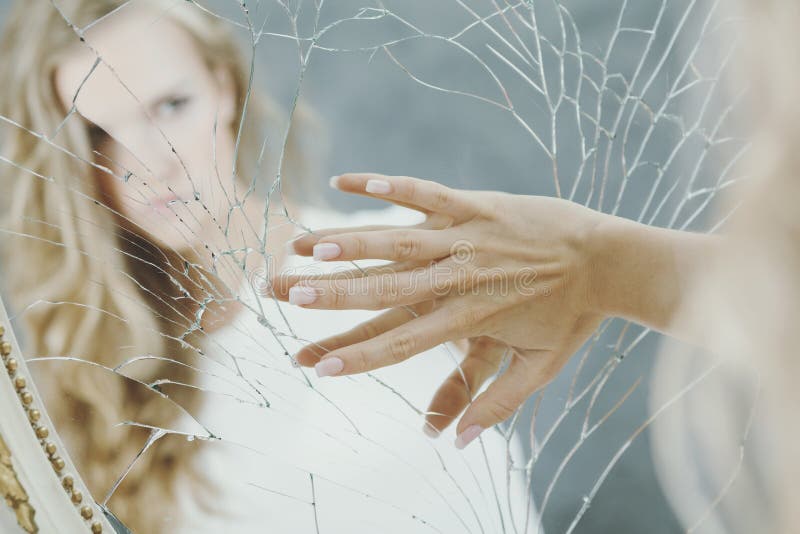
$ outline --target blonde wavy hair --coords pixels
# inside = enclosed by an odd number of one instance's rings
[[[0,175],[7,252],[3,260],[4,284],[10,303],[22,319],[24,343],[28,356],[71,356],[113,368],[131,357],[153,355],[172,360],[152,359],[137,380],[98,381],[83,363],[53,365],[36,376],[51,415],[92,494],[101,499],[150,437],[148,429],[117,425],[128,420],[170,428],[184,413],[164,408],[165,400],[145,385],[166,377],[178,384],[192,384],[197,356],[203,349],[203,333],[185,334],[194,320],[198,299],[182,299],[175,281],[188,288],[208,289],[210,273],[187,267],[179,251],[163,249],[120,222],[112,201],[102,196],[89,123],[84,120],[67,120],[54,86],[54,74],[64,53],[82,44],[75,28],[83,28],[128,3],[121,0],[61,0],[57,9],[49,2],[20,1],[9,15],[0,46],[0,79],[8,81],[0,93],[2,159]],[[184,476],[194,480],[201,477],[192,461],[199,446],[168,435],[152,445],[117,489],[111,502],[113,511],[136,532],[160,532],[162,519],[176,502],[175,483]],[[243,117],[250,73],[227,22],[183,1],[180,9],[164,9],[170,2],[144,0],[154,4],[191,36],[209,68],[226,68],[237,89],[237,117]],[[266,100],[251,92],[237,162],[239,169],[256,161],[260,129],[276,115]],[[201,395],[194,387],[171,388],[168,395],[191,414],[201,406]],[[302,162],[289,137],[284,168],[289,173]]]

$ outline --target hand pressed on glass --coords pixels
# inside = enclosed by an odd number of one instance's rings
[[[426,427],[439,432],[468,405],[471,395],[499,369],[505,351],[511,349],[512,358],[507,370],[472,402],[458,425],[459,445],[464,446],[482,430],[507,418],[531,393],[549,382],[598,325],[602,317],[590,303],[586,239],[598,221],[596,213],[567,201],[543,197],[519,197],[500,193],[456,191],[435,183],[411,178],[358,174],[338,177],[334,184],[343,191],[374,196],[425,212],[426,222],[414,228],[365,228],[327,231],[298,238],[292,246],[298,254],[338,260],[379,259],[394,260],[390,265],[311,278],[294,277],[274,283],[278,297],[309,308],[392,308],[385,313],[346,332],[305,347],[296,356],[301,365],[315,365],[319,375],[343,375],[359,373],[394,364],[446,341],[469,338],[471,342],[465,359],[440,388],[431,405]]]
[[[320,276],[289,276],[273,282],[276,297],[304,307],[331,309],[391,309],[345,333],[305,346],[296,356],[300,365],[314,366],[320,376],[357,374],[397,363],[446,341],[469,339],[467,357],[437,391],[426,418],[428,434],[442,430],[469,404],[458,425],[457,446],[463,447],[484,429],[509,417],[533,392],[550,382],[605,317],[619,316],[692,340],[696,333],[671,323],[690,276],[719,243],[720,238],[652,227],[604,214],[561,199],[478,191],[457,191],[427,180],[369,174],[349,174],[334,178],[331,184],[343,191],[384,199],[426,213],[426,222],[410,228],[370,227],[325,230],[297,238],[291,245],[294,252],[321,260],[384,259],[394,263]],[[470,403],[473,393],[500,368],[506,350],[512,356],[506,371]]]

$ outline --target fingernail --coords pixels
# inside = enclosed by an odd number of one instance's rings
[[[391,184],[384,180],[372,179],[368,180],[365,188],[366,192],[385,195],[391,193],[392,189]]]
[[[289,289],[289,303],[293,305],[304,305],[313,303],[317,298],[317,293],[316,289],[307,286],[295,285]]]
[[[470,443],[480,435],[483,430],[482,426],[476,425],[472,425],[464,430],[460,435],[458,435],[455,441],[455,447],[458,449],[463,449]]]
[[[332,176],[329,180],[329,184],[331,188],[339,189],[338,188],[338,184],[340,177],[341,176],[335,175],[337,176]]]
[[[318,261],[334,259],[342,253],[341,247],[337,244],[333,243],[319,243],[313,246],[313,258]]]
[[[343,361],[339,358],[335,357],[331,357],[322,360],[315,365],[315,370],[318,376],[319,377],[334,376],[341,372],[344,366]]]
[[[431,425],[427,423],[423,426],[423,431],[429,438],[434,439],[438,438],[440,434],[440,432]]]

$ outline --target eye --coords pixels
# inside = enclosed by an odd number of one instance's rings
[[[163,100],[157,105],[156,112],[158,116],[165,117],[171,116],[179,112],[186,107],[190,100],[190,97],[186,96],[172,96]]]

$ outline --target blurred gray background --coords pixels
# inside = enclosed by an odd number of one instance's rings
[[[302,98],[323,125],[306,139],[307,149],[318,158],[319,175],[304,177],[303,186],[321,193],[329,204],[343,210],[381,206],[327,190],[327,176],[348,171],[369,171],[423,177],[461,188],[495,189],[516,193],[554,195],[552,165],[521,126],[508,112],[467,97],[432,90],[416,83],[381,50],[372,56],[367,52],[337,53],[314,51],[302,87]],[[623,324],[615,324],[604,334],[580,376],[591,378],[610,357],[623,359],[598,400],[594,421],[640,378],[642,383],[617,411],[575,452],[555,486],[544,516],[546,533],[561,533],[567,529],[598,478],[614,454],[648,417],[647,395],[658,337],[650,334],[630,354],[615,354],[615,344]],[[601,486],[575,531],[582,534],[609,533],[670,533],[682,531],[656,479],[649,450],[649,434],[645,431],[634,440]],[[658,0],[637,0],[626,12],[621,26],[642,29],[658,24],[652,57],[644,63],[656,79],[646,96],[654,109],[669,83],[678,78],[685,54],[697,40],[695,32],[683,32],[674,48],[668,48],[690,2],[677,0],[664,9]],[[494,81],[461,51],[439,40],[416,40],[391,49],[414,74],[456,89],[496,98],[501,95]],[[259,46],[255,80],[287,110],[297,87],[298,55],[295,44],[287,39],[267,38]],[[439,35],[451,34],[475,20],[454,0],[407,0],[382,3],[424,32]],[[572,15],[584,49],[601,57],[610,38],[618,27],[621,1],[578,0],[564,3]],[[538,502],[567,452],[575,445],[585,412],[578,408],[566,418],[539,457],[534,473],[534,494]],[[344,24],[324,36],[319,46],[344,48],[384,42],[409,33],[398,21],[361,21]],[[687,148],[686,165],[676,164],[660,182],[645,170],[632,178],[621,203],[620,214],[636,217],[652,192],[658,201],[699,157]],[[551,127],[541,105],[514,71],[495,62],[493,66],[533,130],[546,135]],[[552,385],[538,412],[537,434],[540,438],[561,412],[576,362],[572,362],[560,380]],[[632,31],[612,55],[608,68],[632,76],[645,49],[646,37]],[[573,173],[580,155],[577,130],[568,117],[558,117],[559,167]],[[373,0],[339,0],[326,2],[319,26],[356,14],[361,6],[378,6]],[[268,15],[267,31],[289,32],[285,14],[271,1],[247,2],[254,17]],[[646,148],[646,160],[664,163],[681,135],[666,129],[655,132],[654,142]],[[500,50],[497,38],[479,27],[464,36],[464,43],[486,55],[488,41]],[[560,32],[546,2],[533,2],[542,6],[541,32],[557,38]],[[609,169],[609,200],[616,197],[623,170],[613,161]],[[474,0],[465,3],[484,15],[494,10],[493,0]],[[211,3],[241,21],[236,1]],[[647,119],[635,119],[629,129],[632,138],[648,130]],[[313,20],[305,9],[299,17],[301,33],[309,35]],[[547,78],[558,82],[556,61],[545,62]],[[655,224],[669,224],[672,211],[666,209],[652,220]],[[579,188],[576,200],[599,202],[584,189]],[[11,1],[0,0],[0,20],[4,18]],[[705,223],[702,214],[690,226],[701,229]],[[680,191],[665,202],[668,207],[680,200]],[[634,328],[625,333],[629,341],[640,331]],[[614,202],[592,205],[609,211]],[[670,50],[662,64],[656,52]],[[529,47],[534,44],[529,34],[521,36]],[[702,21],[702,11],[691,17]],[[612,99],[602,103],[614,109]],[[522,423],[519,434],[528,435]]]

